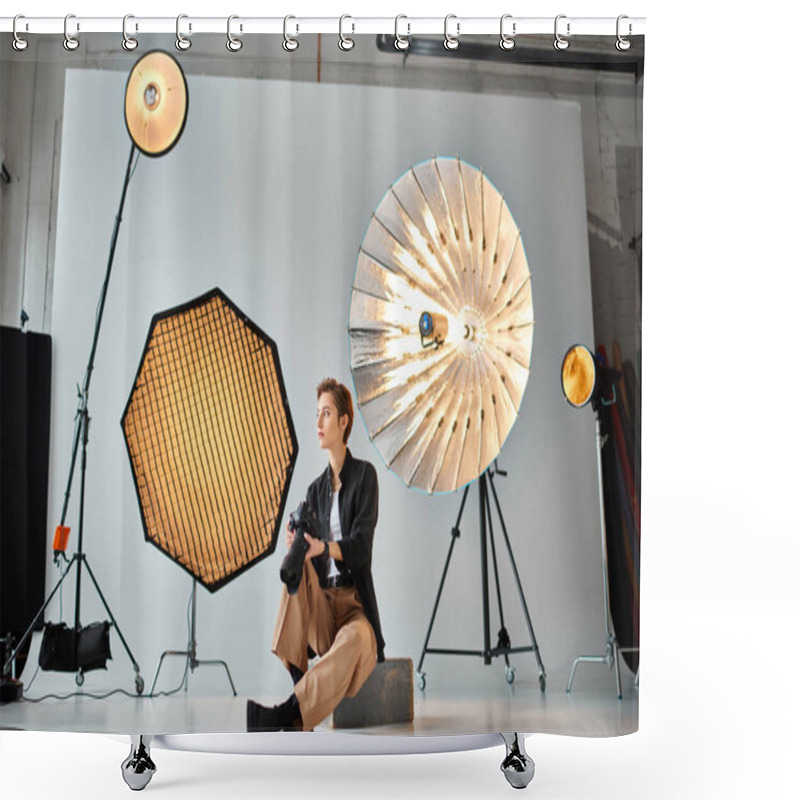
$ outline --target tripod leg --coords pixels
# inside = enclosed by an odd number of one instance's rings
[[[136,675],[135,683],[137,694],[141,694],[144,686],[139,666],[134,657],[102,592],[89,564],[88,559],[84,556],[83,560],[89,575],[102,602],[105,609],[108,614],[133,665]]]
[[[75,560],[74,555],[68,565],[67,569],[61,577],[39,610],[18,644],[11,653],[3,665],[2,672],[4,676],[10,673],[11,667],[17,655],[31,634],[38,621],[41,617],[54,596],[61,586],[66,578]]]
[[[186,665],[183,678],[181,684],[178,688],[185,687],[184,684],[188,685],[188,668],[190,661],[191,654],[187,651],[163,651],[160,657],[156,672],[152,683],[149,695],[150,697],[154,697],[154,689],[165,657],[172,656],[183,656],[186,660]]]
[[[487,500],[487,516],[489,536],[489,540],[491,547],[492,558],[498,608],[500,620],[500,629],[498,635],[497,649],[509,649],[511,644],[509,636],[505,625],[496,549],[494,531],[492,521],[490,504]],[[513,670],[510,664],[508,653],[503,653],[506,667],[506,675],[509,683],[513,683]]]
[[[456,539],[460,536],[460,524],[469,490],[469,484],[464,490],[460,507],[455,526],[451,531],[451,540],[441,580],[437,593],[420,660],[418,664],[417,671],[419,679],[420,688],[424,690],[424,674],[422,671],[422,666],[429,642],[434,622],[448,570]]]
[[[417,673],[421,675],[424,658],[427,650],[443,589],[455,543],[457,536],[452,536],[443,572],[438,589],[432,613],[427,632],[423,648],[417,668]]]
[[[618,699],[622,699],[621,675],[620,672],[620,656],[618,646],[615,638],[613,646],[613,650],[614,664],[616,676],[616,683]]]
[[[534,653],[536,657],[540,672],[539,680],[540,684],[540,688],[544,691],[546,678],[546,674],[536,639],[532,623],[522,587],[518,571],[500,506],[499,501],[494,485],[491,473],[487,472],[489,481],[508,553],[527,624],[533,647]]]
[[[578,664],[590,658],[594,659],[594,657],[579,656],[575,659],[573,663],[569,680],[566,688],[566,692],[570,694]]]
[[[486,488],[486,479],[485,474],[479,477],[480,509],[480,536],[481,558],[481,570],[483,613],[484,641],[484,663],[488,666],[491,662],[490,625],[489,615],[490,615],[489,603],[487,549],[487,518],[489,514],[488,500]]]
[[[232,690],[234,696],[238,696],[227,664],[224,660],[201,660],[196,662],[197,666],[212,665],[220,665],[224,667],[226,671],[228,679],[230,683]]]

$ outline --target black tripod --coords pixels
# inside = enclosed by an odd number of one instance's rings
[[[139,668],[100,589],[83,550],[84,517],[87,452],[90,419],[88,407],[89,389],[116,245],[128,186],[135,167],[133,163],[135,147],[132,143],[118,211],[115,221],[104,283],[101,290],[91,350],[83,384],[78,393],[78,401],[70,469],[60,523],[63,527],[66,517],[79,447],[81,451],[81,473],[78,536],[78,549],[69,561],[68,567],[36,615],[20,642],[3,665],[3,675],[10,674],[10,669],[18,651],[22,648],[51,601],[65,580],[73,565],[77,563],[75,611],[75,645],[76,683],[81,686],[84,680],[82,668],[77,662],[78,634],[81,628],[80,611],[82,569],[85,566],[112,624],[117,631],[136,672],[135,684],[137,695],[142,693],[144,685]],[[56,559],[65,558],[64,552],[56,552]]]
[[[511,685],[514,681],[515,673],[508,657],[511,653],[534,652],[538,663],[540,691],[546,691],[546,675],[539,651],[516,565],[493,480],[494,473],[505,476],[505,472],[498,469],[496,463],[494,472],[489,467],[479,478],[479,497],[483,620],[483,650],[464,650],[429,648],[428,645],[455,543],[460,536],[460,524],[470,486],[465,488],[455,526],[451,530],[451,541],[422,653],[417,669],[417,678],[420,691],[425,689],[426,681],[422,666],[426,654],[462,655],[483,657],[485,664],[490,665],[493,658],[504,657],[506,666],[506,680]],[[490,501],[487,488],[490,488],[505,541],[531,640],[531,646],[511,647],[510,637],[505,626]],[[497,645],[492,649],[490,642],[489,583],[487,545],[487,531],[491,548],[500,624]]]

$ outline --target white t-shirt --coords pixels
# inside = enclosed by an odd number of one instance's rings
[[[340,541],[342,537],[339,508],[339,492],[338,490],[333,493],[333,497],[330,520],[330,525],[331,539],[334,541]],[[329,561],[328,578],[338,576],[340,573],[335,563],[335,561],[332,556]]]

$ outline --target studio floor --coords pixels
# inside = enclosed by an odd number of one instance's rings
[[[487,679],[480,688],[440,688],[436,676],[447,668],[444,663],[429,666],[427,690],[414,689],[414,722],[357,729],[359,733],[396,736],[427,736],[479,734],[492,731],[564,734],[591,737],[608,737],[632,733],[638,729],[638,691],[632,674],[623,667],[623,700],[617,699],[613,671],[602,665],[580,665],[570,694],[565,693],[568,674],[548,674],[546,691],[541,693],[536,676],[517,677],[513,685],[506,684],[501,664],[487,668]],[[224,683],[220,680],[220,694],[194,692],[191,677],[188,689],[169,696],[133,697],[118,692],[102,700],[80,695],[59,699],[47,697],[36,702],[25,700],[0,706],[0,728],[14,730],[59,731],[128,734],[240,733],[246,730],[245,711],[248,696],[266,704],[278,703],[286,697],[223,693]],[[62,697],[78,691],[101,694],[105,692],[89,688],[89,677],[82,690],[78,690],[71,674],[42,673],[26,696],[36,699],[52,693]],[[316,728],[317,732],[334,731],[331,716]]]

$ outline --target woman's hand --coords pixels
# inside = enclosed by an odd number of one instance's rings
[[[291,530],[287,521],[286,532],[286,541],[287,551],[290,549],[294,538],[294,534]]]
[[[306,533],[305,538],[309,545],[308,549],[305,556],[306,561],[322,554],[325,549],[325,542]]]

